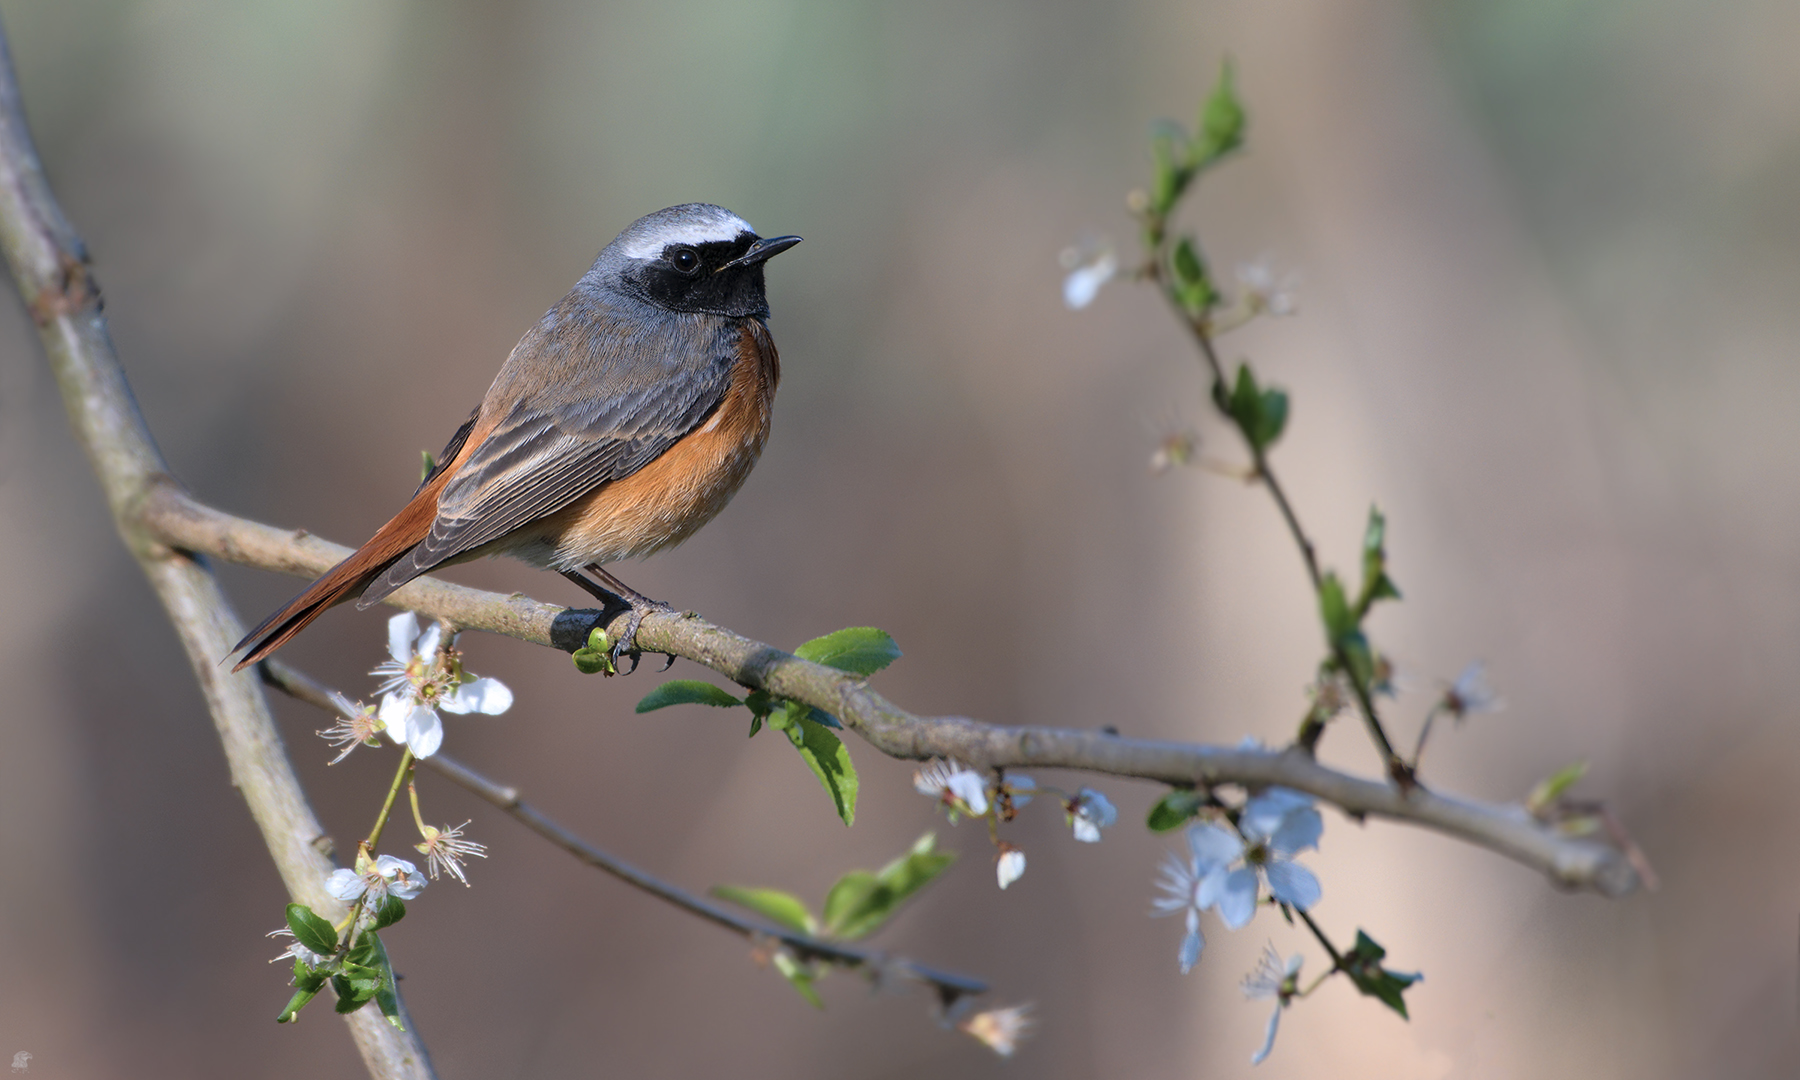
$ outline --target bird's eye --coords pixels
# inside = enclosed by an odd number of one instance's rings
[[[699,255],[693,248],[683,246],[675,249],[668,255],[668,260],[675,270],[683,274],[692,274],[699,269],[701,261]]]

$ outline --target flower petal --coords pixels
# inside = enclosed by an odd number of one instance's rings
[[[327,877],[325,887],[330,894],[344,903],[352,903],[367,890],[366,884],[354,870],[341,868],[334,871]]]
[[[1258,1065],[1268,1057],[1272,1051],[1276,1037],[1283,1006],[1278,1002],[1272,1012],[1267,1025],[1264,1044],[1251,1059],[1251,1065]]]
[[[1244,867],[1231,872],[1225,880],[1222,891],[1217,901],[1217,910],[1221,919],[1229,929],[1236,931],[1249,923],[1254,916],[1257,904],[1257,876],[1254,870]]]
[[[1096,297],[1103,286],[1116,274],[1118,266],[1116,257],[1109,252],[1092,262],[1078,267],[1068,273],[1064,281],[1063,294],[1065,306],[1071,310],[1079,310],[1089,305]]]
[[[1278,853],[1291,856],[1309,848],[1316,848],[1322,829],[1322,819],[1319,811],[1307,805],[1290,810],[1282,819],[1280,824],[1269,837],[1270,846]]]
[[[408,716],[405,723],[406,743],[416,758],[428,758],[437,752],[441,745],[443,734],[441,721],[437,713],[429,707],[421,705],[415,708]]]
[[[1286,788],[1272,787],[1246,803],[1238,825],[1245,835],[1260,839],[1269,839],[1281,825],[1288,814],[1295,810],[1313,805],[1310,797]]]
[[[1005,889],[1025,873],[1026,859],[1023,850],[1011,849],[1002,853],[997,862],[997,878],[1000,889]]]
[[[438,705],[444,710],[460,714],[474,712],[490,715],[499,715],[505,713],[513,703],[513,694],[502,682],[493,678],[481,678],[457,687],[455,692],[440,699]]]
[[[1190,848],[1196,860],[1203,871],[1231,863],[1242,857],[1245,848],[1241,839],[1231,831],[1216,824],[1190,826],[1187,836]]]
[[[403,745],[407,743],[406,720],[414,708],[410,695],[406,693],[391,693],[383,695],[377,714],[379,723],[398,744]]]
[[[1178,961],[1181,973],[1186,975],[1197,962],[1204,947],[1204,939],[1199,929],[1198,912],[1190,907],[1186,922],[1186,932],[1178,953]]]
[[[1315,875],[1305,867],[1291,861],[1277,857],[1270,860],[1265,868],[1271,891],[1276,898],[1301,910],[1307,910],[1318,902],[1322,894],[1322,887]]]
[[[413,657],[413,644],[419,635],[418,619],[413,612],[403,612],[392,617],[388,622],[388,652],[393,661],[403,666],[407,665]]]
[[[1074,839],[1081,842],[1096,843],[1101,840],[1101,834],[1098,826],[1084,815],[1078,813],[1072,818],[1071,823]]]
[[[441,624],[433,622],[420,637],[416,646],[416,655],[428,663],[436,658],[442,634]]]
[[[951,774],[946,781],[946,788],[967,806],[971,814],[978,817],[987,813],[989,806],[984,778],[971,770],[964,769]]]

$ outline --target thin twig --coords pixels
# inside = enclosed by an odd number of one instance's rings
[[[1559,835],[1516,804],[1491,804],[1362,778],[1325,767],[1299,748],[1281,751],[1135,739],[1097,731],[1038,726],[1001,726],[953,716],[927,717],[908,713],[868,688],[867,682],[683,613],[649,613],[637,632],[637,644],[646,652],[679,656],[701,664],[744,686],[815,706],[837,717],[881,752],[904,759],[955,757],[977,767],[1061,767],[1191,787],[1285,785],[1336,805],[1353,817],[1374,815],[1424,826],[1508,856],[1544,874],[1561,886],[1622,896],[1638,887],[1638,877],[1623,853],[1600,842]],[[207,552],[244,565],[315,577],[349,554],[349,549],[298,533],[237,518],[194,501],[167,481],[140,500],[138,520],[147,533],[181,550]],[[465,629],[487,631],[569,651],[581,648],[596,624],[622,633],[624,614],[562,608],[518,595],[501,595],[419,577],[385,601]]]
[[[516,788],[496,782],[441,752],[418,762],[468,790],[585,863],[674,906],[712,922],[753,941],[778,941],[801,960],[819,960],[843,967],[861,969],[876,977],[901,977],[926,984],[935,990],[939,1001],[946,1006],[960,998],[985,993],[989,987],[979,980],[925,966],[903,957],[857,949],[753,921],[658,878],[594,846],[523,801]],[[298,699],[338,716],[331,689],[280,660],[266,660],[260,665],[265,682]]]

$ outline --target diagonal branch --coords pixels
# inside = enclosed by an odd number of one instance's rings
[[[646,652],[673,654],[701,664],[744,686],[807,703],[836,716],[881,752],[901,759],[954,757],[979,767],[1059,767],[1185,786],[1283,785],[1331,802],[1353,817],[1376,816],[1416,824],[1500,853],[1544,874],[1560,886],[1622,896],[1640,886],[1639,876],[1620,850],[1596,841],[1565,836],[1518,805],[1463,800],[1415,786],[1406,789],[1328,768],[1303,751],[1232,748],[1129,738],[1093,731],[1040,726],[1001,726],[953,716],[925,717],[909,713],[868,688],[866,681],[805,660],[689,614],[647,614],[637,632],[637,644]],[[312,536],[240,519],[198,503],[167,481],[153,487],[136,508],[144,532],[177,549],[210,553],[241,564],[305,576],[318,576],[350,551]],[[589,630],[612,614],[611,634],[623,631],[624,614],[570,609],[420,577],[386,601],[464,629],[482,630],[571,651],[585,644]]]
[[[788,948],[799,960],[819,960],[841,967],[859,969],[875,979],[903,978],[932,987],[940,1005],[947,1008],[962,997],[986,993],[987,985],[967,976],[940,971],[899,956],[855,948],[747,919],[726,908],[674,886],[594,846],[524,801],[516,788],[498,783],[440,752],[418,762],[451,780],[580,860],[651,895],[756,942],[775,941]],[[266,682],[298,699],[337,715],[329,688],[281,661],[270,659],[260,664]]]
[[[166,610],[192,666],[225,751],[233,783],[244,797],[291,897],[321,912],[343,911],[323,885],[332,863],[313,843],[323,832],[296,779],[260,688],[249,672],[233,676],[216,663],[243,631],[206,562],[191,551],[175,550],[143,533],[129,507],[166,471],[117,361],[83,245],[53,197],[26,127],[4,30],[0,28],[0,247],[38,332],[74,429],[97,475],[120,532]],[[389,1025],[375,1009],[365,1009],[345,1017],[372,1077],[428,1080],[434,1074],[427,1053],[408,1018],[404,1033]]]

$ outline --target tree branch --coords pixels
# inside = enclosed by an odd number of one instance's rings
[[[0,27],[0,243],[13,278],[36,325],[75,432],[95,470],[122,537],[166,609],[191,664],[224,747],[233,784],[242,792],[290,896],[324,913],[344,909],[323,887],[331,862],[315,844],[323,832],[294,775],[259,685],[249,673],[231,675],[217,663],[243,632],[206,563],[191,552],[173,549],[142,532],[130,509],[166,470],[119,367],[83,246],[52,195],[27,129],[4,29]],[[397,1030],[372,1008],[345,1017],[372,1077],[427,1080],[434,1075],[427,1053],[408,1018],[406,1032]]]
[[[441,752],[418,761],[494,806],[576,858],[678,908],[688,911],[753,941],[777,941],[801,960],[820,960],[842,967],[863,969],[872,978],[905,978],[932,987],[940,1004],[947,1007],[961,997],[986,993],[986,984],[967,976],[939,971],[905,958],[851,947],[746,919],[726,908],[674,886],[594,846],[523,801],[518,789],[497,783]],[[260,664],[266,681],[294,697],[335,715],[339,714],[329,688],[283,662],[271,659]]]
[[[680,656],[712,669],[743,686],[804,702],[834,715],[884,754],[905,759],[953,757],[979,767],[1059,767],[1181,785],[1283,785],[1331,802],[1353,817],[1372,815],[1420,825],[1502,854],[1544,874],[1560,886],[1622,896],[1640,886],[1639,876],[1623,853],[1603,843],[1561,835],[1516,804],[1493,804],[1448,797],[1417,786],[1407,789],[1327,768],[1300,749],[1276,750],[1231,748],[1129,738],[1099,732],[1040,726],[1001,726],[953,716],[925,717],[908,713],[868,688],[866,681],[805,660],[691,615],[654,613],[645,617],[635,637],[642,651]],[[351,552],[317,538],[240,519],[194,501],[168,481],[140,501],[137,520],[146,533],[175,548],[209,553],[252,567],[316,577]],[[582,647],[594,625],[610,621],[609,634],[624,631],[624,613],[561,608],[517,595],[506,596],[421,577],[395,593],[386,602],[465,629],[483,630],[569,651]]]

